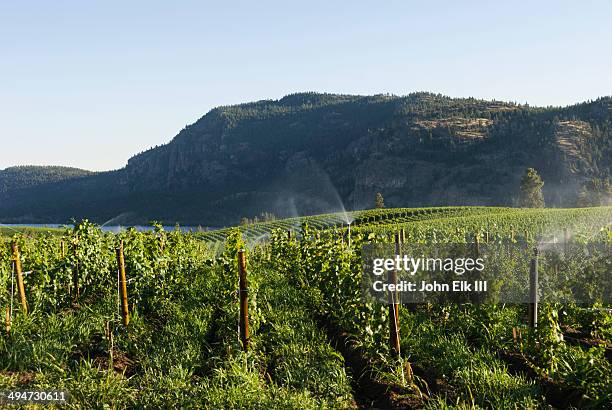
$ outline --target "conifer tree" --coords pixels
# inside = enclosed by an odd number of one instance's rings
[[[545,205],[542,190],[544,183],[538,173],[534,168],[527,168],[521,180],[519,205],[522,207],[527,208],[543,208]]]

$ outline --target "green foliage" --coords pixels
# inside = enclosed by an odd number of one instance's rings
[[[577,202],[577,207],[604,206],[612,204],[612,185],[609,179],[602,179],[594,178],[587,181],[583,186],[579,194]]]
[[[544,183],[535,169],[531,168],[527,168],[521,180],[519,203],[521,207],[528,208],[544,208],[544,199],[542,189]]]
[[[80,178],[91,174],[91,172],[75,168],[51,166],[18,166],[0,170],[0,194],[12,191],[34,187],[44,184],[54,183],[68,180],[76,178]]]
[[[390,355],[388,344],[388,306],[362,300],[362,247],[369,243],[388,243],[396,230],[404,228],[408,241],[426,246],[452,242],[469,243],[477,236],[483,243],[532,245],[564,227],[570,227],[574,240],[587,244],[609,240],[610,208],[561,210],[489,208],[465,208],[381,209],[349,214],[354,219],[350,234],[338,215],[298,219],[255,224],[248,229],[268,230],[270,239],[253,241],[254,232],[241,227],[226,233],[222,246],[190,233],[166,232],[158,223],[153,232],[128,231],[108,235],[86,220],[60,235],[16,236],[23,257],[28,301],[32,309],[28,317],[13,310],[11,333],[0,338],[0,388],[67,389],[75,397],[69,408],[100,407],[102,402],[121,408],[350,408],[354,405],[356,376],[329,336],[338,328],[366,365],[364,374],[431,408],[547,408],[542,380],[545,376],[584,396],[583,404],[607,409],[612,371],[603,346],[588,348],[567,343],[561,323],[609,344],[611,317],[608,306],[542,305],[536,332],[524,325],[525,305],[430,304],[400,308],[401,361]],[[237,252],[244,249],[247,256],[251,342],[250,352],[242,352],[237,333],[238,299]],[[128,328],[123,328],[118,308],[116,249],[123,240],[132,320]],[[10,304],[11,260],[8,239],[0,239],[0,305]],[[539,376],[530,377],[510,371],[500,354],[504,352],[518,353]],[[78,277],[79,296],[71,288],[75,273]],[[558,260],[566,273],[573,268],[567,260]],[[514,341],[511,329],[518,328],[524,337]],[[415,374],[405,370],[412,363]],[[290,237],[285,227],[294,228]],[[606,274],[596,270],[586,274]]]
[[[384,202],[384,199],[381,193],[379,191],[376,195],[375,200],[375,208],[380,209],[386,208],[385,207]]]

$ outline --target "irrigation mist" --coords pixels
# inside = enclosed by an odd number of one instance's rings
[[[277,203],[277,210],[281,216],[294,217],[312,214],[323,214],[332,213],[342,215],[344,221],[348,226],[354,219],[347,210],[339,192],[328,173],[314,160],[305,160],[306,164],[301,168],[299,172],[295,172],[288,178],[280,183],[277,183],[277,187],[280,194]]]

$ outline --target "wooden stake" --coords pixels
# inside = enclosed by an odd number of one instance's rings
[[[10,307],[8,306],[6,306],[5,317],[6,333],[7,335],[10,334],[11,326],[11,322]]]
[[[519,328],[513,327],[512,330],[513,342],[515,346],[520,346],[522,349],[522,338],[521,331]]]
[[[530,290],[529,301],[528,314],[529,326],[533,328],[537,327],[538,298],[538,251],[536,247],[534,250],[534,256],[531,261],[530,274]]]
[[[401,355],[400,344],[399,319],[399,305],[397,292],[393,292],[389,291],[389,303],[390,337],[390,346],[394,354],[399,357]],[[397,271],[393,270],[388,273],[389,277],[388,280],[389,284],[397,284]],[[400,249],[400,237],[399,233],[395,233],[395,246],[396,254],[399,255]]]
[[[249,341],[249,331],[248,308],[248,284],[247,279],[246,258],[244,249],[238,252],[239,278],[239,288],[240,310],[240,340],[245,351],[248,351]]]
[[[120,277],[120,289],[122,305],[122,314],[123,322],[124,326],[128,326],[130,321],[127,291],[127,285],[125,265],[124,255],[123,250],[124,244],[122,239],[119,246],[116,251],[117,253],[117,259]]]
[[[77,245],[75,242],[73,245],[73,251],[75,258],[75,265],[73,268],[73,287],[75,294],[75,299],[79,298],[80,296],[79,279],[79,264],[77,252]]]
[[[62,239],[60,242],[60,257],[62,260],[65,259],[66,255],[66,245],[64,240]],[[66,284],[66,290],[68,294],[69,296],[71,292],[71,285],[69,280]]]
[[[21,264],[19,251],[17,243],[13,242],[12,245],[12,249],[14,265],[17,279],[19,293],[22,307],[24,314],[28,315],[28,309],[27,302],[25,294],[25,289],[23,279],[22,268]]]

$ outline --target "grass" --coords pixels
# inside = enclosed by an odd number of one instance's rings
[[[172,297],[158,299],[143,311],[133,310],[129,330],[123,329],[119,321],[116,295],[112,294],[90,303],[53,312],[35,309],[27,317],[16,312],[10,336],[0,336],[0,387],[26,389],[62,389],[70,392],[72,399],[66,408],[102,408],[103,403],[112,404],[112,408],[234,408],[341,409],[352,407],[351,386],[340,355],[330,346],[324,333],[317,327],[304,299],[282,276],[252,270],[252,325],[255,332],[250,353],[242,352],[236,338],[236,311],[234,301],[225,307],[226,298],[218,291],[223,282],[222,265],[216,265],[192,278],[193,286]],[[110,321],[114,329],[112,343],[105,333],[105,325]],[[32,375],[25,381],[23,375]]]
[[[441,323],[432,321],[427,315],[421,312],[413,314],[402,308],[401,313],[403,342],[402,350],[408,358],[433,372],[452,386],[457,396],[453,401],[469,408],[475,406],[487,408],[534,408],[544,403],[542,391],[533,381],[529,381],[523,376],[510,374],[506,366],[490,350],[471,347],[463,333],[451,331]]]
[[[287,277],[272,271],[266,278],[265,283],[261,285],[258,294],[258,302],[266,321],[259,327],[254,345],[264,361],[267,372],[272,380],[296,390],[306,390],[330,407],[344,408],[350,405],[352,399],[350,380],[346,372],[343,357],[331,347],[325,333],[317,324],[312,315],[313,310],[304,294],[288,283]]]

